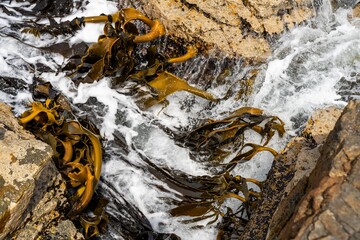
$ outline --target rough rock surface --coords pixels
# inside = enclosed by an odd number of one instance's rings
[[[29,133],[20,126],[7,105],[0,103],[0,239],[5,238],[9,234],[16,239],[36,239],[52,228],[57,218],[64,217],[57,211],[66,206],[66,200],[64,194],[65,186],[52,160],[52,150],[50,146],[36,139]],[[62,239],[74,239],[76,232],[73,236]],[[48,238],[55,235],[55,229],[54,234],[46,236]],[[11,234],[14,230],[19,228],[19,230]],[[80,239],[80,235],[76,236]]]
[[[4,237],[17,226],[22,220],[22,216],[33,199],[38,197],[43,194],[46,189],[35,189],[36,186],[45,181],[48,181],[52,174],[50,170],[52,163],[51,157],[52,155],[52,149],[46,144],[37,140],[31,135],[25,131],[18,125],[17,120],[13,118],[9,107],[0,103],[0,192],[0,239]]]
[[[309,178],[305,196],[302,199],[293,215],[281,232],[278,238],[282,239],[360,239],[360,205],[359,201],[360,197],[360,100],[350,102],[343,112],[334,129],[327,138],[315,168],[312,172]]]
[[[42,198],[36,202],[34,208],[30,211],[28,211],[22,222],[22,225],[20,229],[11,234],[11,237],[15,239],[21,239],[25,240],[30,239],[66,239],[71,240],[80,239],[84,239],[83,235],[77,230],[72,221],[68,220],[63,214],[64,208],[68,207],[68,201],[65,196],[66,186],[61,176],[57,171],[53,164],[54,170],[56,173],[52,180],[44,184],[48,189]]]
[[[293,1],[279,0],[215,0],[211,1],[197,0],[150,0],[145,2],[141,1],[131,1],[132,4],[151,18],[158,19],[164,24],[167,30],[168,34],[193,42],[202,43],[206,46],[215,48],[230,56],[239,55],[250,59],[261,60],[267,57],[270,53],[270,47],[267,38],[274,34],[278,34],[309,18],[314,13],[314,9],[310,0],[297,0]],[[123,5],[124,0],[120,0],[120,5]]]
[[[360,18],[360,2],[356,4],[353,9],[352,13],[352,17],[355,18]]]
[[[340,115],[342,110],[334,107],[331,107],[315,112],[309,120],[306,127],[303,131],[302,136],[292,139],[284,150],[275,160],[264,185],[262,202],[260,202],[259,207],[253,214],[245,229],[241,239],[274,239],[279,233],[290,218],[299,202],[305,193],[308,182],[309,175],[315,167],[323,145],[328,134],[333,129],[336,122]]]

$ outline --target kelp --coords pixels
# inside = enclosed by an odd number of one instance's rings
[[[100,234],[100,232],[105,232],[106,227],[108,222],[108,217],[105,211],[105,207],[107,206],[109,200],[102,198],[99,199],[97,199],[97,201],[96,205],[92,204],[96,207],[94,209],[90,209],[85,213],[80,216],[80,223],[84,229],[85,233],[85,238],[87,239]]]
[[[228,117],[218,120],[209,119],[199,127],[182,137],[176,140],[180,142],[191,149],[196,154],[202,154],[208,156],[208,161],[220,163],[231,153],[238,151],[238,154],[227,163],[225,163],[228,169],[232,169],[238,163],[242,163],[248,161],[257,153],[263,151],[267,151],[276,156],[276,152],[266,146],[276,132],[282,137],[285,131],[283,122],[278,117],[265,115],[261,109],[248,107],[242,107],[230,113]],[[251,143],[245,143],[245,132],[251,131],[261,136],[263,144],[262,145],[258,145]]]
[[[184,80],[163,69],[169,64],[178,63],[187,60],[197,55],[197,49],[193,46],[188,46],[186,54],[182,56],[169,58],[165,60],[155,57],[157,53],[153,54],[153,58],[145,69],[136,70],[140,67],[135,65],[135,51],[137,44],[154,40],[165,34],[165,27],[157,20],[151,20],[135,9],[129,8],[115,13],[111,15],[105,15],[76,18],[69,22],[64,22],[58,23],[52,20],[50,21],[50,25],[36,28],[26,28],[22,30],[37,35],[44,32],[55,34],[61,33],[63,34],[73,32],[88,23],[104,23],[103,35],[99,36],[98,41],[89,47],[74,71],[69,74],[76,83],[91,83],[107,76],[113,77],[117,79],[115,84],[128,80],[136,80],[138,85],[148,87],[153,94],[147,94],[144,100],[141,95],[142,107],[147,108],[159,103],[165,102],[167,96],[178,91],[187,91],[200,97],[210,100],[216,100],[211,94],[191,86]],[[150,27],[150,31],[142,35],[138,35],[137,29],[131,22],[135,20],[140,20]],[[148,47],[149,56],[156,48]]]
[[[56,164],[68,183],[69,192],[73,192],[71,199],[72,206],[68,213],[68,217],[75,219],[79,219],[83,221],[88,218],[82,216],[82,212],[88,207],[100,178],[102,162],[102,146],[98,132],[90,122],[83,120],[75,120],[73,113],[69,111],[70,105],[64,96],[54,94],[51,85],[47,83],[35,86],[33,90],[37,98],[54,95],[54,99],[48,98],[42,102],[40,101],[34,101],[31,105],[31,109],[25,111],[19,119],[19,121],[26,129],[31,131],[38,138],[46,142],[52,147]],[[99,232],[95,231],[91,236]]]
[[[156,78],[147,83],[151,88],[155,90],[156,94],[155,97],[146,100],[144,104],[146,109],[156,104],[161,103],[165,101],[166,97],[177,91],[186,91],[203,98],[210,100],[215,100],[215,98],[209,93],[191,86],[184,80],[166,71],[158,73]]]
[[[200,176],[192,176],[188,174],[161,167],[153,163],[144,155],[140,155],[143,160],[147,163],[148,169],[146,169],[157,178],[162,181],[175,191],[180,193],[175,200],[170,200],[170,203],[177,206],[169,210],[170,215],[178,217],[183,216],[189,217],[182,222],[186,223],[194,223],[203,220],[209,220],[208,224],[212,224],[217,221],[219,217],[227,216],[229,209],[226,208],[224,203],[229,199],[235,199],[239,201],[239,208],[236,214],[239,212],[246,213],[248,217],[256,206],[258,201],[261,197],[262,182],[256,180],[251,178],[244,178],[238,175],[231,174],[230,171],[225,171],[219,174],[211,176],[206,175]],[[249,182],[258,188],[256,191],[249,187]],[[243,215],[237,216],[243,222],[247,222]]]
[[[251,160],[257,154],[264,151],[271,153],[275,157],[278,153],[273,149],[266,146],[277,131],[281,138],[285,131],[284,124],[278,117],[265,115],[261,109],[248,107],[242,107],[228,114],[229,116],[219,120],[208,119],[205,123],[191,131],[183,137],[176,140],[188,147],[194,152],[205,156],[206,161],[212,162],[216,166],[224,166],[225,168],[220,174],[213,176],[194,176],[187,180],[185,176],[182,180],[172,178],[171,183],[176,185],[176,190],[182,193],[185,198],[181,201],[175,201],[178,206],[169,211],[174,216],[187,216],[193,218],[185,222],[194,222],[207,219],[212,219],[209,224],[215,223],[219,216],[226,218],[222,223],[224,228],[236,225],[244,226],[248,220],[243,215],[250,216],[257,203],[261,196],[262,183],[254,179],[241,177],[237,175],[233,176],[230,171],[235,168],[237,164]],[[234,214],[230,208],[225,208],[223,205],[226,199],[238,199],[241,203],[239,208]],[[245,142],[245,133],[250,131],[262,137],[262,145],[249,142]],[[248,183],[254,184],[260,189],[259,193],[248,188]],[[236,155],[227,161],[224,160],[232,153],[236,153]],[[225,233],[221,231],[219,233],[220,239]]]
[[[183,55],[178,57],[171,58],[166,61],[169,63],[177,63],[186,61],[196,56],[197,54],[197,49],[193,46],[189,46],[188,45],[186,54]]]
[[[76,72],[79,74],[88,72],[86,76],[79,81],[83,82],[91,83],[105,76],[109,76],[115,73],[118,75],[128,75],[134,67],[133,53],[135,46],[131,39],[126,35],[121,33],[117,34],[111,24],[112,23],[107,22],[104,27],[104,32],[105,34],[99,37],[98,42],[90,46],[87,51],[86,55],[82,57],[81,64],[77,67]]]
[[[256,202],[261,196],[260,192],[256,192],[248,188],[248,182],[251,182],[255,184],[261,189],[261,183],[253,179],[242,178],[241,176],[234,176],[227,171],[223,174],[212,176],[192,176],[191,181],[182,181],[182,188],[189,190],[191,189],[193,193],[185,195],[186,199],[177,203],[180,206],[171,209],[170,213],[174,216],[185,216],[194,217],[193,219],[184,221],[187,222],[194,222],[212,218],[214,219],[208,223],[210,224],[214,223],[218,218],[226,213],[223,209],[223,204],[225,200],[231,198],[236,199],[247,206],[249,210],[255,206]]]

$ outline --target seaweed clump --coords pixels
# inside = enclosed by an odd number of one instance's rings
[[[103,34],[98,37],[98,41],[89,46],[86,52],[79,60],[79,56],[72,56],[69,60],[68,64],[63,68],[76,84],[85,83],[92,83],[106,77],[111,77],[113,86],[120,87],[126,82],[135,82],[133,89],[137,96],[139,105],[141,108],[145,109],[159,103],[167,103],[166,97],[177,91],[187,91],[200,97],[210,100],[217,100],[210,93],[189,85],[187,81],[178,77],[166,70],[171,64],[183,62],[197,55],[197,49],[193,46],[188,46],[184,55],[175,57],[166,58],[157,53],[155,46],[149,45],[139,46],[141,44],[156,40],[165,35],[165,26],[158,20],[151,20],[135,9],[127,8],[110,15],[93,16],[76,18],[71,21],[57,23],[51,20],[49,25],[38,25],[28,28],[23,28],[22,31],[38,35],[46,32],[54,35],[72,33],[89,23],[104,23]],[[150,28],[146,34],[140,34],[137,28],[132,22],[136,20],[141,21]],[[147,64],[144,68],[142,65],[143,60],[135,51],[140,48],[145,48],[147,53],[146,56]],[[144,86],[148,91],[139,90]]]
[[[209,119],[183,137],[177,137],[177,143],[190,149],[195,157],[195,160],[200,159],[202,155],[206,163],[210,163],[218,167],[224,167],[216,176],[191,176],[193,177],[179,176],[176,178],[170,177],[172,184],[176,184],[176,190],[182,193],[183,197],[181,201],[176,200],[173,204],[178,205],[169,212],[174,216],[187,216],[193,218],[189,220],[185,220],[185,222],[195,222],[207,219],[213,219],[207,223],[210,224],[215,223],[221,215],[222,219],[219,228],[218,239],[232,239],[233,236],[241,234],[239,232],[246,224],[248,220],[261,198],[261,191],[263,183],[255,179],[243,177],[230,173],[239,163],[243,163],[250,160],[257,154],[265,151],[270,153],[275,157],[278,153],[273,149],[266,146],[276,133],[281,137],[285,134],[284,124],[278,117],[265,115],[261,109],[248,107],[242,107],[229,114],[229,116],[219,120]],[[260,144],[245,141],[247,132],[252,132],[260,136],[262,140]],[[236,199],[240,201],[239,207],[235,210],[225,206],[224,203],[229,199]],[[249,187],[251,184],[253,188]]]
[[[81,224],[84,228],[86,237],[90,237],[99,234],[98,225],[103,225],[107,218],[104,209],[106,205],[103,200],[98,200],[98,206],[89,214],[90,209],[87,209],[93,197],[95,190],[100,178],[102,162],[102,145],[98,130],[92,123],[87,120],[77,120],[73,114],[70,104],[63,95],[55,93],[50,84],[46,83],[35,86],[35,91],[38,96],[46,96],[46,100],[31,102],[31,108],[23,113],[19,119],[20,124],[26,129],[30,131],[39,139],[49,144],[52,148],[55,162],[59,170],[67,181],[68,190],[70,196],[71,207],[66,215],[73,220],[79,220]],[[48,97],[53,94],[53,98]]]

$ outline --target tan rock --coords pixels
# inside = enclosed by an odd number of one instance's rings
[[[355,18],[360,18],[360,3],[359,3],[355,5],[352,12],[352,17]]]
[[[360,147],[360,100],[355,101],[350,101],[335,126],[333,131],[329,134],[323,147],[321,155],[314,169],[309,177],[306,192],[293,215],[281,231],[278,239],[320,239],[359,239],[360,227],[360,205],[358,200],[360,197]]]
[[[321,109],[317,111],[315,111],[308,121],[307,124],[306,128],[303,130],[303,134],[311,136],[315,141],[318,144],[323,144],[331,130],[333,129],[338,118],[340,117],[343,110],[339,108],[335,107],[328,107],[330,108]]]
[[[51,159],[52,153],[52,149],[46,144],[37,140],[31,135],[21,128],[13,116],[9,107],[0,102],[0,239],[4,238],[8,233],[16,228],[21,222],[22,216],[33,199],[44,193],[46,189],[42,188],[35,190],[39,182],[48,181],[50,173],[46,171],[53,164]]]
[[[235,55],[259,61],[266,59],[269,55],[270,49],[270,45],[263,36],[266,34],[278,34],[300,22],[304,21],[314,14],[311,2],[310,0],[298,0],[294,2],[282,0],[249,0],[245,1],[239,0],[213,0],[209,1],[197,0],[150,0],[145,3],[140,2],[136,2],[136,7],[152,18],[160,19],[167,29],[168,34],[190,41],[199,42],[203,44],[207,49],[220,50],[223,54],[231,56]]]
[[[60,238],[52,238],[51,231],[46,230],[57,226],[60,218],[65,219],[59,209],[64,209],[67,205],[67,200],[64,195],[66,188],[65,184],[61,177],[52,160],[52,150],[50,146],[38,140],[32,135],[21,127],[12,113],[10,107],[0,102],[0,239],[8,238],[29,240],[36,239],[40,236],[46,236],[46,239],[58,239]],[[82,239],[80,234],[76,233],[71,236],[65,237],[60,239]],[[76,227],[71,223],[73,228]]]

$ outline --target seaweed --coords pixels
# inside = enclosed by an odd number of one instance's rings
[[[88,233],[89,228],[86,224],[86,235],[91,236],[98,234],[96,226],[100,221],[92,220],[82,213],[88,207],[100,178],[102,162],[102,145],[98,134],[98,130],[87,120],[77,120],[72,113],[70,104],[64,96],[56,93],[49,83],[36,85],[33,90],[35,98],[46,98],[46,100],[40,101],[35,101],[31,103],[31,108],[23,113],[19,119],[20,124],[33,133],[38,138],[49,144],[52,148],[54,153],[54,159],[60,171],[63,175],[67,182],[68,192],[72,194],[70,198],[71,202],[71,208],[67,214],[68,218],[78,219],[82,222],[86,221],[91,223],[92,228],[95,228],[91,234]],[[53,99],[47,98],[53,95]]]
[[[176,139],[178,143],[187,147],[196,155],[202,154],[208,156],[206,161],[214,162],[218,164],[223,162],[224,159],[231,153],[238,151],[238,154],[225,164],[228,170],[233,169],[237,163],[242,163],[248,161],[257,153],[263,151],[267,151],[271,153],[275,156],[276,152],[266,146],[277,131],[281,138],[285,132],[284,124],[278,117],[265,115],[261,109],[248,107],[242,107],[230,113],[228,117],[218,120],[208,119],[199,127],[193,130],[189,133]],[[251,131],[261,136],[263,144],[259,145],[252,143],[245,143],[245,132]]]
[[[112,77],[114,86],[121,87],[122,82],[137,80],[133,90],[135,93],[144,85],[152,94],[146,94],[145,101],[140,90],[139,94],[141,99],[139,102],[142,108],[146,109],[156,104],[166,102],[166,97],[175,92],[184,90],[212,101],[216,100],[211,94],[191,86],[184,80],[165,70],[169,65],[185,61],[196,56],[198,50],[193,46],[187,46],[187,51],[183,56],[165,58],[156,53],[151,53],[157,50],[153,46],[147,47],[148,56],[152,55],[145,69],[137,65],[141,64],[141,59],[136,59],[136,50],[139,44],[155,40],[165,35],[165,27],[158,19],[152,20],[148,18],[139,11],[132,8],[125,8],[111,15],[88,16],[76,18],[70,21],[56,22],[51,15],[38,14],[39,19],[46,17],[49,19],[49,24],[39,24],[37,20],[18,25],[22,32],[32,34],[38,37],[42,34],[47,33],[53,35],[73,34],[87,24],[94,23],[104,23],[103,34],[98,37],[98,41],[89,46],[84,54],[80,59],[79,52],[70,57],[69,61],[62,70],[68,71],[68,75],[76,84],[85,83],[92,83],[106,77]],[[64,44],[60,46],[56,45],[43,48],[44,50],[55,51],[68,56],[70,49],[68,45]],[[46,1],[41,1],[36,4],[34,8],[45,9],[52,9],[53,5],[60,4],[60,0],[53,3]],[[132,22],[137,20],[141,21],[149,27],[149,31],[141,35],[134,24]]]

